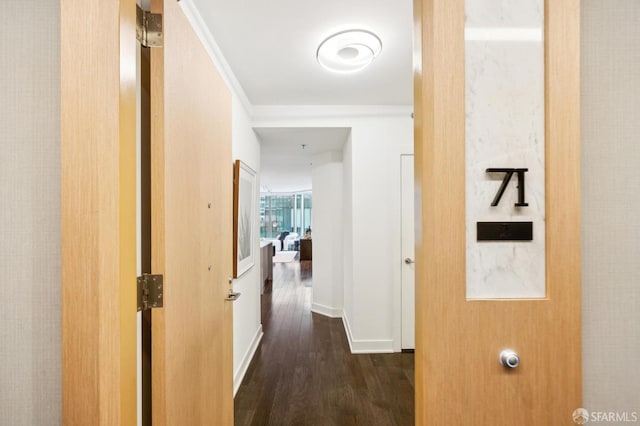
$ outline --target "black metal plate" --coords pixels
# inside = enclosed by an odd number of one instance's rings
[[[532,231],[533,223],[531,222],[477,222],[477,241],[532,241],[533,239]]]

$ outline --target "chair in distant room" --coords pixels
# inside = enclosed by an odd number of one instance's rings
[[[299,235],[294,232],[290,232],[285,238],[283,242],[283,245],[286,250],[296,249],[296,243],[299,239]]]

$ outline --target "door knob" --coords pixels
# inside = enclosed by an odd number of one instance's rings
[[[407,257],[407,259],[406,257],[404,261],[405,263],[406,264],[412,264],[416,262],[412,259]]]
[[[241,293],[237,292],[233,292],[230,288],[228,295],[228,297],[224,300],[229,301],[236,301],[241,295]]]
[[[507,368],[513,369],[519,366],[520,359],[516,352],[507,348],[500,353],[500,363]]]

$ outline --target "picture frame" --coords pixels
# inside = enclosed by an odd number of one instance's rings
[[[234,256],[233,269],[233,277],[238,278],[252,267],[255,263],[256,256],[253,238],[254,228],[254,224],[256,216],[256,193],[257,189],[256,172],[240,160],[236,160],[234,164],[233,219],[233,252]]]

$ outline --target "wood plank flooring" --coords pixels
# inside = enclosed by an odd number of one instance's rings
[[[273,285],[266,288],[262,300],[262,317],[264,336],[235,399],[235,424],[239,426],[248,425],[338,425],[414,425],[414,355],[410,353],[352,355],[350,351],[341,319],[332,319],[311,312],[311,289],[312,261],[295,262],[274,264]]]

